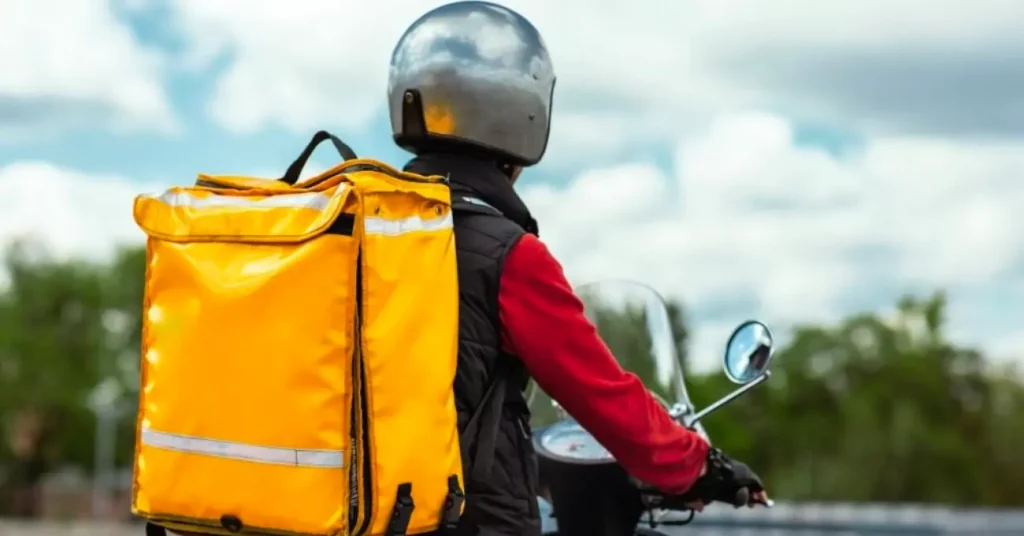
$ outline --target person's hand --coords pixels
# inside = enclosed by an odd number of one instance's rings
[[[750,495],[750,499],[747,504],[747,508],[753,508],[759,504],[761,505],[768,506],[770,502],[769,496],[765,490],[752,492]],[[702,512],[707,503],[701,500],[691,500],[683,503],[684,507],[695,512]],[[702,477],[706,472],[706,463],[705,467],[701,474]]]
[[[752,508],[758,504],[764,505],[766,506],[770,504],[770,500],[766,491],[762,490],[751,494],[751,500],[747,506]]]
[[[704,473],[694,484],[691,489],[680,497],[681,502],[689,507],[698,507],[702,508],[704,504],[716,501],[735,505],[738,493],[745,488],[748,492],[746,505],[750,506],[758,503],[767,504],[768,498],[760,478],[747,466],[741,462],[731,459],[719,450],[712,447],[709,451]]]

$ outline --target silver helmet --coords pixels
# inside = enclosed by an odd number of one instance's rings
[[[388,95],[392,130],[395,141],[413,154],[435,149],[462,148],[495,157],[507,164],[530,166],[540,161],[548,143],[555,75],[548,51],[537,29],[521,15],[503,6],[481,1],[460,1],[436,8],[421,17],[408,28],[394,49],[390,64]]]

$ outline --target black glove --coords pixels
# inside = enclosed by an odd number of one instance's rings
[[[716,502],[722,502],[739,506],[744,506],[750,503],[752,494],[764,490],[763,484],[758,476],[745,464],[731,459],[718,449],[711,447],[707,457],[707,470],[704,476],[700,477],[688,491],[680,496],[673,498],[672,502],[689,503],[700,501],[705,503]]]

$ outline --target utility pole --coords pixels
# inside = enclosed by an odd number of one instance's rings
[[[119,381],[112,377],[107,377],[99,383],[90,395],[89,405],[96,417],[96,427],[94,451],[94,470],[92,496],[92,513],[95,518],[106,519],[111,515],[110,507],[116,472],[116,445],[117,423],[123,410],[121,406],[122,388]]]

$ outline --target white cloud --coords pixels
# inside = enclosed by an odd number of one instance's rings
[[[188,185],[188,181],[158,182],[141,182],[125,176],[110,174],[92,174],[42,161],[20,161],[0,166],[0,237],[0,247],[18,240],[27,239],[44,245],[50,253],[58,258],[82,257],[97,260],[107,259],[119,246],[141,244],[145,235],[134,222],[132,212],[133,200],[138,194],[162,191],[172,185]],[[314,176],[333,166],[320,162],[310,162],[300,176],[300,180]],[[257,173],[252,175],[272,179],[273,173]]]
[[[977,0],[962,4],[904,0],[841,2],[706,0],[606,2],[595,8],[594,0],[505,0],[536,23],[549,43],[559,78],[548,164],[581,169],[565,187],[530,185],[529,171],[520,183],[541,224],[542,234],[576,282],[612,277],[642,280],[684,301],[694,322],[691,356],[704,368],[717,364],[729,332],[741,321],[755,316],[769,323],[783,342],[794,322],[825,323],[859,310],[887,310],[901,292],[950,288],[949,332],[956,340],[983,346],[992,356],[1021,358],[1024,336],[1019,324],[1024,288],[1024,256],[1018,242],[1024,228],[1024,157],[1024,120],[1024,46],[1019,0]],[[187,52],[178,63],[196,69],[225,64],[205,105],[217,124],[239,134],[277,126],[304,133],[321,128],[362,129],[383,110],[388,57],[402,29],[439,0],[243,2],[239,0],[170,0],[170,19],[186,35]],[[119,129],[174,128],[174,119],[161,78],[166,54],[147,49],[115,15],[112,2],[139,13],[156,7],[156,0],[0,0],[0,142],[85,124]],[[141,243],[143,236],[130,217],[132,197],[167,185],[142,184],[120,174],[94,175],[39,160],[0,164],[0,245],[21,237],[39,238],[59,257],[106,258],[118,243]],[[842,157],[794,144],[791,119],[741,110],[774,110],[792,119],[821,121],[866,136],[862,151]],[[646,158],[656,146],[675,146],[673,167],[664,170]],[[329,167],[316,160],[304,177]],[[978,141],[975,133],[1010,141]]]
[[[785,328],[795,322],[826,322],[862,308],[882,308],[897,299],[893,292],[955,287],[953,310],[958,335],[975,343],[984,343],[991,330],[986,327],[994,305],[985,303],[990,315],[973,317],[956,313],[960,307],[978,307],[970,290],[1001,282],[1021,261],[1018,244],[1024,221],[1014,216],[1024,205],[1024,143],[968,143],[926,138],[884,137],[869,140],[862,153],[841,160],[818,149],[794,146],[792,127],[783,119],[762,113],[720,116],[701,136],[678,145],[675,174],[667,175],[641,163],[582,173],[565,189],[529,185],[529,177],[523,179],[524,196],[540,220],[542,237],[562,259],[573,279],[639,278],[680,297],[698,312],[720,303],[752,302],[751,308],[731,307],[726,315],[698,318],[696,355],[706,363],[718,356],[731,325],[754,315]]]
[[[611,278],[643,280],[670,295],[680,296],[696,318],[693,356],[705,367],[715,362],[733,325],[750,317],[760,317],[783,335],[794,322],[831,322],[854,311],[889,308],[900,292],[951,288],[951,331],[959,340],[982,345],[1004,356],[1020,339],[1014,320],[1024,293],[1024,259],[1017,246],[1024,222],[1013,214],[1024,205],[1024,143],[969,142],[917,137],[881,137],[869,140],[859,154],[841,157],[794,144],[791,124],[770,114],[744,113],[721,116],[679,142],[671,173],[642,161],[583,171],[566,186],[531,185],[528,175],[521,180],[524,196],[541,223],[541,234],[577,282]],[[0,242],[29,233],[44,239],[59,255],[106,255],[116,243],[142,240],[129,212],[135,193],[162,188],[114,176],[92,176],[43,162],[20,162],[0,168]]]
[[[700,315],[696,356],[706,358],[718,352],[732,324],[754,314],[782,327],[798,321],[828,321],[855,309],[887,306],[901,291],[951,287],[956,336],[1003,351],[1019,340],[1012,322],[994,322],[1024,290],[1016,238],[1024,228],[1015,211],[1024,206],[1024,143],[971,141],[970,134],[1017,134],[1024,123],[1024,64],[1014,60],[1024,52],[1024,33],[1019,31],[1019,0],[978,0],[958,6],[907,0],[848,3],[777,0],[766,10],[760,0],[685,0],[674,3],[640,0],[593,5],[593,0],[510,0],[506,3],[535,22],[548,41],[559,77],[549,160],[586,165],[567,188],[527,187],[527,197],[541,220],[542,233],[578,281],[608,276],[641,278],[679,295]],[[357,130],[382,111],[390,49],[408,23],[439,2],[424,0],[358,3],[318,0],[255,3],[238,0],[178,0],[169,4],[170,19],[186,38],[185,66],[224,65],[206,107],[219,124],[239,133],[277,126],[303,131],[338,125]],[[98,117],[114,125],[165,124],[171,114],[158,81],[160,57],[142,48],[104,0],[16,0],[0,27],[0,119],[27,117],[24,125]],[[27,232],[39,234],[61,254],[103,254],[111,241],[141,238],[130,218],[130,199],[141,187],[122,177],[97,178],[44,163],[21,162],[1,168],[0,240]],[[863,151],[843,158],[794,144],[792,123],[775,115],[737,112],[752,109],[778,110],[788,117],[826,121],[867,135]],[[677,143],[673,170],[666,171],[631,153],[661,143]],[[53,212],[34,209],[45,192]],[[149,9],[148,0],[131,0],[131,10]],[[1006,295],[992,298],[994,286]]]
[[[595,9],[592,0],[508,0],[505,4],[529,17],[546,37],[559,78],[550,158],[578,162],[622,151],[628,144],[656,139],[671,140],[716,114],[750,106],[785,110],[787,115],[883,132],[1019,131],[1024,123],[1024,96],[1016,90],[1024,80],[1024,67],[1014,60],[1024,49],[1024,33],[1019,31],[1019,2],[1012,0],[979,0],[963,5],[925,3],[919,0],[870,0],[855,3],[779,0],[766,9],[760,0],[688,0],[672,3],[649,0],[606,3]],[[174,4],[175,19],[191,44],[192,60],[201,63],[226,53],[229,60],[208,107],[219,123],[243,133],[274,124],[301,131],[325,125],[362,126],[383,107],[389,55],[404,27],[439,2],[424,0],[354,3],[320,0],[253,3],[240,0],[180,0]]]
[[[68,126],[107,126],[122,130],[143,127],[170,129],[176,125],[160,77],[161,59],[156,53],[142,46],[125,24],[118,20],[110,0],[4,0],[0,20],[0,113],[0,135],[7,141],[22,141],[35,135],[47,134]]]
[[[59,258],[80,257],[99,259],[108,258],[119,244],[140,243],[144,237],[132,219],[132,200],[139,193],[164,189],[167,185],[139,183],[124,177],[109,175],[92,175],[40,161],[23,161],[0,167],[0,191],[5,192],[0,198],[0,244],[7,244],[20,239],[29,239],[43,243],[51,253]]]
[[[209,102],[209,112],[219,123],[235,131],[246,132],[273,125],[301,131],[329,124],[359,128],[384,107],[388,59],[401,32],[419,15],[438,5],[436,1],[418,0],[353,4],[326,0],[298,0],[291,2],[254,4],[237,0],[182,0],[174,4],[177,23],[191,45],[189,62],[202,64],[227,53],[229,61]],[[556,3],[523,1],[506,2],[510,7],[521,9],[539,25],[554,52],[556,69],[560,77],[557,100],[565,122],[555,121],[555,138],[567,138],[559,133],[562,122],[570,135],[573,123],[568,117],[588,120],[574,110],[578,95],[588,94],[590,99],[615,100],[619,108],[630,103],[647,106],[652,97],[664,97],[666,81],[652,70],[645,73],[637,61],[641,56],[624,49],[669,50],[672,56],[686,55],[658,42],[666,36],[633,31],[617,17],[618,8],[597,10],[578,0]],[[574,29],[593,26],[595,36],[613,29],[629,47],[602,48],[558,30],[569,20],[575,20]],[[677,108],[697,101],[680,98],[691,93],[692,82],[682,88],[673,86],[671,100]],[[562,145],[569,150],[574,144],[569,140]]]

